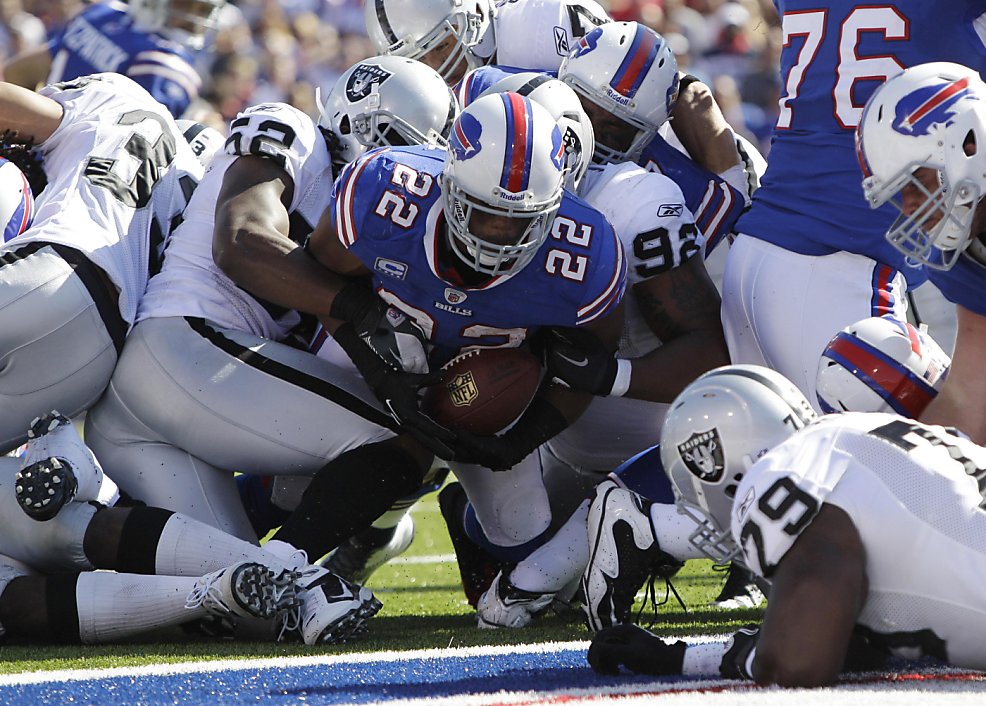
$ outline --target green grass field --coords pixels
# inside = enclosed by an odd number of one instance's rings
[[[221,658],[243,658],[449,647],[589,639],[589,634],[581,621],[581,611],[547,615],[525,630],[480,630],[462,592],[455,561],[419,563],[397,561],[382,568],[367,582],[384,604],[382,611],[369,624],[369,633],[359,641],[339,646],[312,647],[261,642],[189,640],[178,629],[157,633],[137,642],[119,645],[52,647],[36,645],[20,646],[0,645],[0,674],[39,670],[113,667]],[[725,611],[709,609],[707,605],[721,587],[723,574],[713,571],[709,561],[691,561],[674,580],[674,584],[689,610],[684,612],[673,596],[661,608],[651,629],[663,635],[727,633],[761,616],[758,610]],[[417,531],[414,543],[404,557],[426,557],[452,554],[451,544],[433,494],[413,508]],[[640,620],[645,626],[656,616],[648,606]],[[664,585],[658,585],[658,597],[663,599]]]

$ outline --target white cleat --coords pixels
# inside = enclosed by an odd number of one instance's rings
[[[522,628],[530,625],[535,616],[550,606],[554,598],[554,593],[538,593],[525,591],[514,586],[509,580],[508,576],[501,571],[494,580],[492,585],[481,595],[477,604],[478,628],[493,629],[502,627],[511,628]]]
[[[33,420],[28,431],[28,439],[21,460],[22,471],[33,465],[57,458],[68,466],[76,481],[77,488],[74,499],[83,502],[98,499],[103,479],[103,471],[92,452],[85,444],[70,419],[55,410]]]
[[[367,589],[349,582],[325,568],[313,565],[305,569],[297,583],[297,594],[301,604],[284,615],[279,640],[288,639],[292,634],[299,635],[306,645],[342,643],[363,633],[365,622],[380,610],[382,603]]]
[[[400,523],[390,531],[377,529],[372,527],[348,539],[333,551],[325,561],[323,565],[334,573],[353,583],[364,585],[373,572],[394,558],[405,552],[413,543],[415,527],[412,517],[408,514],[401,518]]]
[[[297,604],[295,579],[297,575],[291,572],[283,572],[276,576],[272,570],[262,564],[254,562],[243,562],[202,576],[186,599],[186,608],[191,609],[203,607],[211,614],[221,617],[229,616],[269,619]]]

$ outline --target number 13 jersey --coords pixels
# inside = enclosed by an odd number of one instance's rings
[[[747,566],[767,579],[824,502],[839,507],[849,515],[864,546],[868,592],[857,623],[878,644],[903,657],[935,656],[957,666],[986,669],[986,538],[986,503],[980,485],[986,483],[986,450],[944,428],[925,425],[895,415],[848,413],[829,415],[794,435],[755,463],[739,485],[733,507],[731,530],[742,548]]]

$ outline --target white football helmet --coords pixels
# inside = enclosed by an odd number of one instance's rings
[[[561,202],[564,182],[565,150],[561,129],[546,108],[516,93],[507,92],[482,96],[467,107],[454,123],[449,140],[449,155],[440,180],[449,242],[454,253],[473,270],[491,276],[514,275],[530,262],[546,238]],[[520,220],[523,230],[515,241],[505,245],[491,242],[474,233],[476,213]]]
[[[336,136],[340,145],[333,156],[340,163],[349,163],[372,147],[411,145],[431,143],[444,147],[452,124],[458,113],[458,104],[451,90],[434,70],[416,60],[394,56],[379,56],[363,60],[350,67],[338,80],[323,105],[320,92],[316,88],[316,99],[320,113],[319,125]]]
[[[890,412],[917,419],[943,385],[951,362],[949,357],[927,332],[890,316],[866,318],[845,328],[830,341],[820,359],[816,381],[817,397],[823,412]]]
[[[29,228],[32,223],[35,212],[33,193],[25,175],[15,163],[4,158],[0,157],[0,225],[3,229],[2,233],[4,242],[11,240]]]
[[[176,122],[180,131],[203,167],[208,166],[213,156],[224,148],[226,138],[217,130],[195,121],[179,118]]]
[[[580,94],[636,128],[637,132],[629,147],[622,149],[604,144],[602,135],[597,135],[594,161],[605,163],[635,161],[645,146],[653,139],[661,125],[666,122],[677,97],[679,81],[675,56],[663,37],[644,25],[634,22],[612,22],[593,29],[582,37],[562,63],[558,75],[561,80],[570,85]]]
[[[565,164],[565,186],[574,192],[578,187],[589,166],[595,147],[594,131],[591,122],[586,114],[576,93],[566,84],[545,74],[536,72],[522,72],[500,79],[481,95],[511,91],[527,97],[548,109],[561,128],[566,151]]]
[[[975,71],[957,64],[937,62],[912,67],[890,79],[876,90],[867,103],[856,133],[858,157],[864,174],[863,191],[872,208],[878,208],[889,201],[902,213],[886,233],[887,240],[912,260],[936,269],[950,269],[969,240],[972,220],[977,204],[986,191],[986,86]],[[908,186],[916,187],[927,199],[910,214],[906,213],[901,190]],[[930,190],[915,177],[914,171],[923,167],[936,171],[938,187]],[[974,154],[966,155],[965,144],[970,144]]]
[[[455,47],[438,68],[438,73],[447,80],[464,60],[466,70],[488,63],[495,48],[493,19],[495,12],[494,0],[365,0],[364,9],[367,32],[377,51],[382,54],[390,54],[419,60],[450,36],[455,37]]]
[[[128,12],[133,19],[134,26],[143,31],[160,33],[176,42],[186,45],[193,49],[201,49],[204,45],[206,35],[217,28],[219,11],[226,5],[226,0],[128,0]]]
[[[718,368],[704,374],[682,391],[671,405],[661,431],[661,461],[673,485],[679,512],[693,519],[699,526],[688,540],[698,549],[718,563],[725,563],[737,557],[740,550],[730,533],[730,514],[738,484],[755,461],[816,418],[814,411],[802,393],[780,373],[760,366],[732,365]]]

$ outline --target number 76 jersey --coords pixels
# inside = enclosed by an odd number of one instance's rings
[[[986,450],[940,426],[929,426],[891,414],[830,414],[802,430],[755,463],[737,488],[730,527],[743,552],[746,565],[768,579],[825,502],[845,510],[858,532],[864,549],[868,591],[857,623],[874,641],[900,657],[932,656],[962,667],[986,669],[986,501]]]
[[[618,304],[626,285],[626,264],[622,246],[607,220],[588,204],[566,192],[545,243],[526,267],[513,276],[498,276],[477,287],[466,286],[450,271],[443,270],[438,254],[445,227],[439,178],[445,162],[445,151],[422,147],[376,149],[346,167],[335,183],[331,216],[340,241],[370,269],[378,295],[414,318],[434,345],[452,351],[471,346],[517,347],[540,326],[572,327],[587,324],[611,312]]]

